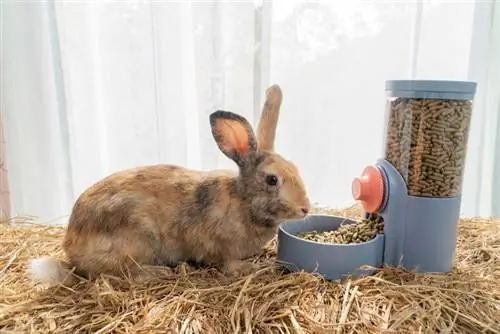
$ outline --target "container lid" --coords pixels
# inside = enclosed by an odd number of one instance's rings
[[[459,99],[473,99],[476,92],[477,84],[476,82],[466,81],[452,81],[430,80],[388,80],[386,83],[386,91],[390,91],[393,96],[414,98]]]

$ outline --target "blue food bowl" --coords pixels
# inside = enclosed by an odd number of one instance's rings
[[[308,218],[288,221],[280,225],[278,232],[277,253],[278,259],[284,267],[293,272],[302,271],[321,274],[326,280],[338,280],[347,276],[358,277],[372,274],[375,269],[362,269],[363,265],[375,268],[380,268],[383,262],[384,242],[384,235],[380,234],[367,242],[352,244],[337,244],[323,243],[302,239],[294,235],[301,233],[315,231],[320,232],[337,230],[341,225],[357,223],[356,221],[342,217],[327,215],[310,215]]]

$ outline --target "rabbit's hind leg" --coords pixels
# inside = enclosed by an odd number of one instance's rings
[[[135,232],[129,233],[117,233],[117,235],[108,235],[104,234],[96,235],[88,239],[86,243],[77,249],[68,249],[68,256],[72,264],[76,266],[77,272],[84,273],[86,277],[93,278],[102,274],[121,277],[129,277],[133,279],[144,274],[143,265],[154,265],[158,262],[155,242],[154,238],[145,233],[139,234]]]

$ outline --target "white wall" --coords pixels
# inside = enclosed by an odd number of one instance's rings
[[[374,163],[382,154],[385,105],[384,80],[408,78],[414,65],[415,78],[436,79],[477,80],[479,84],[467,163],[462,210],[464,215],[500,215],[500,208],[493,202],[500,188],[492,186],[500,174],[500,167],[495,162],[498,139],[498,56],[499,38],[493,43],[499,20],[491,27],[492,2],[464,2],[424,1],[421,16],[415,16],[417,5],[413,2],[318,1],[318,6],[298,1],[276,0],[256,9],[252,1],[225,2],[213,1],[180,2],[150,1],[71,1],[3,2],[2,7],[2,114],[7,144],[7,158],[13,214],[29,214],[51,222],[68,215],[74,200],[89,185],[115,170],[150,163],[172,163],[200,169],[235,168],[217,149],[208,126],[208,114],[220,107],[241,113],[254,122],[261,106],[263,91],[268,84],[279,83],[285,91],[276,148],[300,167],[313,200],[322,205],[339,207],[352,204],[350,185],[366,164]]]

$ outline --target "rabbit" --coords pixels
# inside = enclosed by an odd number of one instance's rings
[[[209,117],[212,134],[220,150],[238,166],[239,171],[197,171],[174,165],[163,164],[143,166],[116,172],[93,184],[78,197],[73,207],[62,246],[69,261],[61,261],[47,256],[29,260],[28,269],[31,279],[42,283],[72,285],[79,281],[79,277],[93,277],[101,274],[120,275],[124,268],[134,275],[138,275],[137,267],[144,265],[174,266],[183,261],[194,261],[214,266],[229,275],[249,274],[257,268],[248,261],[243,260],[259,253],[266,244],[275,236],[279,224],[289,219],[306,219],[312,206],[303,180],[296,165],[274,151],[274,144],[282,97],[281,87],[272,84],[266,91],[266,97],[256,134],[247,120],[238,114],[223,110],[214,111]]]

